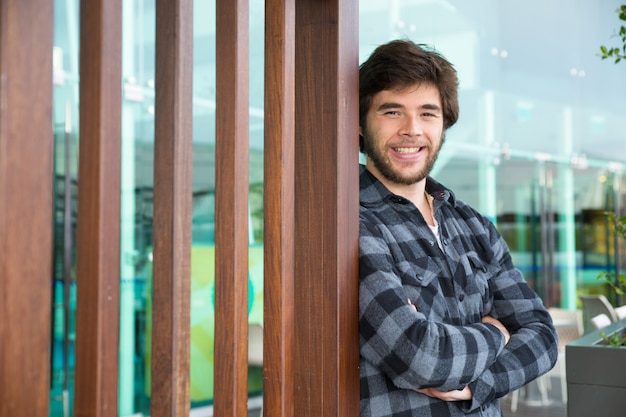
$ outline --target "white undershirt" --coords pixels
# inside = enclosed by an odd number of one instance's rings
[[[435,236],[439,247],[443,250],[439,232],[439,228],[438,224],[433,225],[435,226],[428,225],[430,229]]]
[[[436,238],[437,243],[441,250],[443,250],[439,232],[439,227],[434,214],[434,210],[433,197],[429,194],[426,192],[424,192],[424,195],[431,211],[432,215],[432,219],[434,223],[434,227],[427,223],[430,229]]]

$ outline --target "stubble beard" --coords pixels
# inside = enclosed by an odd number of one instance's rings
[[[379,147],[375,146],[375,140],[364,128],[363,133],[363,148],[365,154],[384,178],[391,182],[404,185],[412,185],[425,179],[431,172],[437,159],[444,142],[445,136],[443,133],[439,146],[435,149],[429,147],[429,152],[426,163],[422,169],[414,174],[404,175],[400,172],[394,169],[388,158]]]

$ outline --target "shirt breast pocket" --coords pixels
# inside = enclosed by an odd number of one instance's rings
[[[430,317],[434,311],[445,303],[439,302],[435,302],[435,298],[441,297],[439,282],[439,278],[441,274],[441,267],[433,258],[425,257],[420,259],[415,263],[405,262],[396,266],[400,271],[400,275],[403,287],[406,293],[407,297],[411,301],[418,311]]]
[[[471,275],[467,281],[467,285],[465,289],[466,293],[474,296],[475,298],[480,297],[482,303],[480,315],[483,316],[491,313],[493,305],[493,301],[492,278],[496,276],[498,272],[498,268],[495,266],[484,261],[476,256],[468,255],[468,258],[471,269]]]

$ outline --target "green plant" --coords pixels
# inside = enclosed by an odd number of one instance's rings
[[[604,281],[608,285],[619,295],[626,295],[626,277],[623,272],[617,275],[612,272],[602,271],[596,279]],[[618,217],[615,213],[611,212],[606,213],[609,223],[614,225],[615,233],[623,238],[626,238],[626,216],[622,216]]]
[[[622,25],[614,36],[620,37],[622,46],[608,47],[604,45],[600,46],[600,55],[602,59],[613,58],[615,64],[619,63],[622,59],[626,60],[626,26]],[[603,281],[613,289],[615,293],[621,296],[626,295],[626,278],[624,273],[617,274],[605,271],[599,274],[597,279]],[[626,216],[618,216],[612,212],[608,212],[607,215],[609,222],[614,225],[614,232],[626,239]],[[621,332],[617,332],[608,336],[604,333],[600,333],[600,337],[610,346],[619,347],[626,346],[626,333]],[[626,21],[626,5],[622,5],[614,11],[618,14],[620,20]]]
[[[600,336],[604,342],[605,342],[610,346],[615,347],[619,347],[626,346],[626,334],[620,332],[616,332],[608,336],[604,332],[600,332]]]
[[[624,273],[617,274],[604,271],[599,274],[597,278],[598,280],[602,280],[614,290],[616,294],[621,295],[626,294],[626,278]],[[609,222],[614,225],[614,229],[616,234],[626,239],[626,216],[622,216],[618,217],[614,212],[607,212],[606,214]],[[600,333],[600,337],[610,346],[619,347],[626,346],[626,334],[622,332],[617,332],[608,336],[604,333]]]
[[[622,25],[619,30],[614,36],[620,37],[622,43],[621,47],[608,47],[603,44],[600,48],[600,55],[602,59],[614,58],[616,63],[620,62],[622,59],[626,59],[626,26]],[[619,19],[626,22],[626,5],[621,5],[615,12],[619,14]]]

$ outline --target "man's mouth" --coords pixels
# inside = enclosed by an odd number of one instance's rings
[[[422,147],[396,147],[398,148],[393,148],[394,151],[399,154],[412,154],[420,152],[422,149]]]

